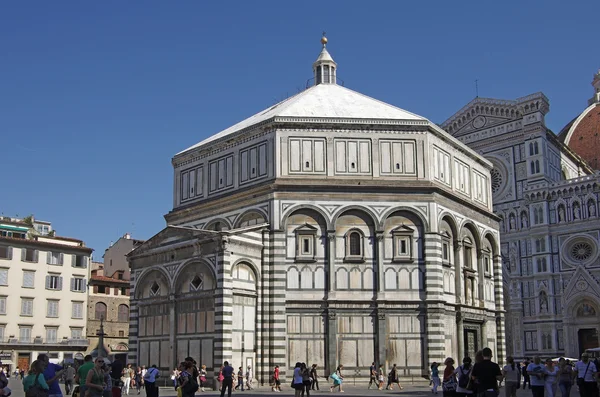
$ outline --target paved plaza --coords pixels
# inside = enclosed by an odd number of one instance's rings
[[[342,387],[344,387],[344,395],[349,396],[376,396],[380,395],[393,396],[432,396],[431,389],[427,386],[427,382],[412,383],[404,383],[402,392],[395,389],[391,391],[384,390],[380,391],[375,389],[367,390],[367,384],[354,384],[350,381]],[[294,390],[289,387],[284,387],[281,393],[275,393],[271,391],[270,387],[264,386],[259,386],[255,390],[249,391],[234,391],[231,395],[241,396],[245,394],[256,396],[271,395],[269,396],[294,395]],[[12,390],[12,397],[24,397],[23,387],[20,379],[11,378],[9,386]],[[329,393],[329,384],[323,381],[321,391],[310,392],[312,396],[337,394],[340,392]],[[174,389],[170,387],[161,387],[159,397],[175,397],[176,393]],[[517,397],[531,397],[531,390],[518,389]],[[211,396],[216,396],[221,394],[217,391],[212,391],[199,392],[195,395],[200,397],[204,395]],[[573,387],[570,397],[579,397],[577,387]],[[500,397],[504,397],[504,388],[500,388]],[[140,397],[146,397],[146,393],[142,390]],[[137,392],[133,391],[130,396],[137,396]],[[442,397],[441,389],[437,396]],[[61,386],[64,394],[64,385]],[[557,395],[561,395],[559,391]]]

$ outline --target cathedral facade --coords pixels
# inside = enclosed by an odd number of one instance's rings
[[[491,177],[494,211],[500,218],[501,246],[505,287],[507,354],[520,358],[538,355],[549,357],[565,356],[577,358],[585,349],[599,346],[600,319],[600,258],[599,254],[600,224],[598,201],[600,190],[600,176],[577,153],[545,126],[545,116],[549,110],[549,100],[540,92],[515,100],[504,100],[477,98],[442,124],[442,128],[493,163]]]
[[[424,118],[337,85],[337,66],[327,50],[324,37],[322,51],[313,66],[315,85],[175,155],[174,160],[173,210],[165,216],[168,226],[129,254],[132,283],[129,361],[145,365],[157,364],[165,373],[186,356],[192,356],[214,376],[225,359],[235,367],[251,365],[260,383],[268,383],[273,366],[279,366],[285,379],[297,361],[318,364],[325,376],[342,363],[347,377],[365,378],[373,360],[388,368],[397,363],[403,377],[421,377],[433,361],[442,362],[448,356],[461,357],[489,345],[499,361],[505,356],[503,289],[498,218],[492,211],[491,163]]]

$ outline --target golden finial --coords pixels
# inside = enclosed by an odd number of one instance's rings
[[[327,36],[326,38],[326,33],[327,32],[323,31],[322,38],[321,37],[321,42],[323,46],[324,47],[325,47],[328,41]]]

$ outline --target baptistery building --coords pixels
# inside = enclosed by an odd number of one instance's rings
[[[500,362],[505,356],[503,289],[498,218],[492,211],[491,163],[427,119],[338,85],[338,66],[329,53],[323,37],[321,53],[313,64],[314,83],[311,87],[174,155],[173,209],[165,216],[167,226],[128,255],[132,279],[129,361],[145,365],[156,364],[165,374],[184,358],[191,355],[214,376],[225,359],[235,367],[251,365],[259,383],[267,383],[272,369],[278,365],[285,380],[296,362],[317,363],[325,376],[342,363],[347,378],[366,376],[373,360],[388,368],[397,363],[403,378],[422,376],[433,361],[473,354],[482,347],[490,346]]]
[[[537,93],[513,100],[476,98],[443,123],[442,127],[462,142],[483,155],[492,163],[491,180],[494,211],[500,218],[501,248],[505,287],[507,353],[518,358],[531,357],[538,355],[545,357],[578,357],[585,349],[599,347],[600,320],[600,220],[599,216],[600,176],[592,168],[598,153],[588,149],[598,146],[597,136],[600,131],[598,108],[600,101],[600,73],[593,78],[594,96],[585,111],[565,127],[557,137],[546,125],[545,117],[549,110],[549,101],[543,93]]]

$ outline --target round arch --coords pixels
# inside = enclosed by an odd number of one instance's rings
[[[331,230],[332,221],[322,209],[314,205],[310,204],[298,204],[291,207],[287,208],[281,216],[282,228],[287,228],[287,224],[290,217],[299,210],[307,209],[308,210],[312,210],[321,216],[325,222],[328,230]]]
[[[491,246],[492,248],[492,256],[496,256],[500,255],[500,248],[498,240],[493,234],[491,231],[487,230],[488,231],[485,231],[483,235],[482,240],[487,240]]]
[[[470,221],[464,221],[460,228],[460,233],[459,235],[462,241],[464,231],[467,230],[472,234],[475,241],[473,242],[477,250],[477,251],[481,250],[482,246],[481,236],[475,225],[475,224]]]
[[[183,284],[185,281],[192,283],[198,274],[202,274],[204,275],[198,279],[202,282],[202,287],[198,288],[197,292],[210,291],[217,289],[217,281],[213,267],[210,264],[203,260],[198,258],[194,258],[185,262],[185,264],[179,267],[173,281],[173,291],[177,294],[183,294]]]
[[[257,214],[265,221],[262,223],[268,223],[268,214],[267,214],[263,211],[259,209],[251,209],[242,213],[235,219],[234,224],[234,228],[238,228],[241,227],[240,224],[244,219],[246,217],[253,214]]]
[[[145,298],[139,295],[145,290],[142,287],[150,285],[149,279],[151,275],[155,273],[161,278],[162,278],[164,283],[167,288],[166,295],[170,293],[172,286],[171,279],[165,269],[158,267],[153,267],[143,270],[142,273],[136,279],[135,287],[132,295],[137,299]]]
[[[340,216],[344,215],[344,214],[353,210],[365,213],[372,220],[373,224],[374,231],[381,229],[381,223],[375,213],[367,207],[358,205],[351,205],[342,208],[337,211],[333,216],[331,220],[331,225],[329,230],[334,230],[337,222]]]
[[[240,264],[241,263],[248,265],[253,272],[257,282],[257,284],[260,279],[261,275],[259,269],[253,261],[249,259],[243,258],[236,260],[231,266],[229,270],[229,275],[232,275],[232,273],[236,266]]]
[[[386,210],[382,215],[381,220],[379,224],[377,224],[377,230],[381,230],[384,225],[386,220],[393,214],[397,212],[406,212],[417,217],[420,221],[425,233],[430,232],[430,227],[428,219],[419,211],[414,209],[413,207],[403,206],[399,206]]]
[[[437,225],[438,223],[438,232],[440,231],[439,229],[439,225],[444,221],[448,224],[451,229],[452,232],[455,239],[458,239],[459,237],[458,223],[454,215],[446,211],[443,211],[438,218]]]
[[[213,219],[212,219],[205,225],[203,229],[206,230],[213,230],[214,226],[218,224],[222,224],[226,226],[227,229],[224,230],[229,230],[233,227],[232,226],[230,222],[224,218],[215,218]]]

